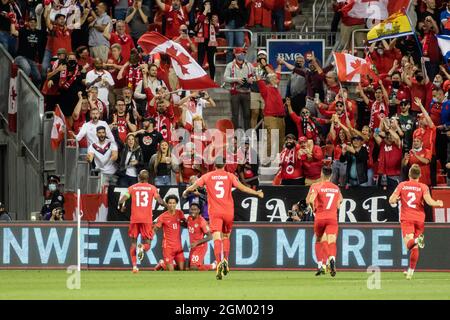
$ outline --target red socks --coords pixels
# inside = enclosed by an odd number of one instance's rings
[[[321,251],[322,258],[322,262],[325,263],[329,255],[329,246],[327,241],[322,241],[320,243],[322,247],[322,253]]]
[[[150,250],[150,244],[148,243],[144,243],[143,246],[145,252],[146,250],[146,252]]]
[[[322,244],[321,242],[316,242],[315,244],[315,248],[316,258],[317,262],[323,262]]]
[[[407,246],[408,250],[411,250],[416,244],[415,245],[415,241],[416,240],[412,239],[408,241]]]
[[[419,252],[418,247],[416,247],[410,250],[410,269],[415,269],[419,256]]]
[[[336,257],[336,251],[337,253],[336,244],[335,242],[332,243],[328,243],[328,257],[332,257],[330,256]]]
[[[230,249],[230,240],[229,238],[225,238],[222,240],[223,248],[224,259],[228,260]]]
[[[222,262],[222,240],[214,240],[214,252],[215,258],[218,264],[221,260]],[[228,249],[229,251],[229,248]]]
[[[136,267],[136,260],[137,262],[136,255],[136,245],[134,244],[133,243],[130,247],[130,252],[132,263],[133,268],[135,265]]]

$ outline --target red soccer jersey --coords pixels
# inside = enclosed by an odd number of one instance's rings
[[[164,233],[163,239],[162,248],[168,248],[176,250],[182,250],[181,239],[181,221],[185,220],[184,214],[182,210],[176,210],[174,216],[167,211],[160,215],[157,222],[155,226],[159,228],[163,227],[163,235]]]
[[[232,195],[232,187],[237,187],[239,182],[236,176],[222,169],[219,169],[205,174],[197,180],[196,184],[200,187],[206,186],[207,193],[208,211],[210,216],[219,214],[230,215],[234,215],[234,201]]]
[[[424,195],[429,194],[429,190],[428,186],[420,182],[412,181],[404,181],[399,184],[393,193],[396,194],[400,197],[400,221],[413,221],[424,222],[425,220],[424,203]]]
[[[310,188],[309,194],[314,193],[313,192],[317,194],[314,204],[315,212],[315,220],[333,219],[337,221],[337,214],[338,206],[339,202],[342,197],[339,187],[331,182],[327,181],[313,184]]]
[[[132,205],[131,210],[131,214],[130,223],[152,223],[152,208],[153,200],[154,196],[158,195],[158,191],[156,187],[150,184],[146,183],[138,183],[133,185],[128,188],[128,193],[131,197]]]
[[[207,233],[208,235],[209,229],[208,225],[206,221],[202,216],[198,216],[197,219],[193,219],[190,215],[187,220],[187,221],[190,243],[196,242],[202,240]],[[205,245],[208,243],[204,242],[201,246]]]

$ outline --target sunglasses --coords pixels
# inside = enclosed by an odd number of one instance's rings
[[[304,116],[311,114],[308,112],[301,112],[301,115]]]

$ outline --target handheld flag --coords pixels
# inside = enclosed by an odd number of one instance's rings
[[[437,35],[438,44],[441,50],[443,56],[444,56],[446,62],[450,57],[450,36],[446,35]]]
[[[370,43],[384,39],[395,38],[408,35],[413,35],[414,33],[408,18],[406,14],[399,13],[395,13],[387,19],[376,25],[368,32],[367,37],[368,42]]]
[[[54,118],[53,125],[51,133],[51,146],[53,150],[59,149],[58,148],[60,144],[62,140],[63,141],[66,128],[66,122],[65,117],[59,106],[60,105],[56,105],[54,113]]]
[[[358,18],[363,18],[380,20],[384,20],[393,14],[399,12],[406,12],[410,6],[411,0],[375,0],[371,1],[363,0],[349,0],[347,4],[341,10],[342,13],[351,17]]]

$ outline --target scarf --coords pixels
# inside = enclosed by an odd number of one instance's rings
[[[136,85],[141,79],[142,81],[142,73],[139,67],[139,64],[138,64],[134,67],[130,65],[129,68],[127,79],[128,83],[127,86],[133,90],[133,92],[136,87]]]
[[[121,42],[121,44],[125,44],[129,41],[130,37],[126,34],[122,35],[119,35],[117,32],[116,34],[120,40]]]
[[[216,37],[216,31],[217,33],[216,27],[218,30],[219,24],[215,25],[210,21],[209,17],[205,17],[204,21],[203,22],[198,24],[198,28],[197,37],[195,37],[195,41],[198,43],[202,43],[205,41],[205,37],[209,39],[208,46],[212,47],[216,47],[218,45]],[[209,34],[204,34],[204,30],[208,30],[206,29],[209,28]]]
[[[429,32],[425,34],[425,36],[423,40],[423,54],[424,56],[428,56],[428,52],[430,47],[431,38],[434,36],[434,32],[430,31]]]
[[[77,64],[74,71],[69,73],[67,69],[60,72],[59,87],[64,89],[67,90],[68,90],[76,79],[79,74],[80,76],[79,65]]]

